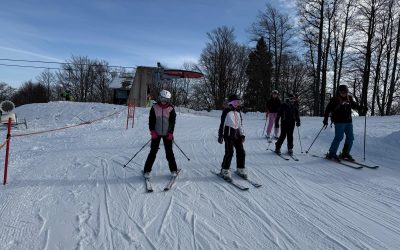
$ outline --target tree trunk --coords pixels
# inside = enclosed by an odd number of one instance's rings
[[[320,13],[319,28],[318,43],[317,62],[316,77],[314,81],[315,82],[314,87],[314,115],[316,116],[320,115],[319,109],[320,97],[320,91],[321,77],[320,79],[321,74],[322,54],[323,54],[322,49],[323,28],[324,18],[324,0],[320,1]]]
[[[367,107],[368,101],[368,90],[370,74],[371,69],[372,47],[372,41],[374,37],[375,25],[375,0],[373,0],[371,6],[371,15],[369,19],[367,38],[367,44],[366,49],[365,60],[362,80],[363,78],[362,86],[361,101],[361,105],[365,107]],[[361,115],[365,115],[367,113],[366,112],[362,110],[358,110]]]
[[[343,60],[344,52],[346,44],[347,32],[348,27],[349,19],[350,8],[352,4],[352,0],[350,0],[347,5],[346,12],[345,24],[344,28],[344,32],[342,40],[341,48],[339,65],[338,74],[337,84],[335,87],[338,87],[340,84],[342,70],[343,64]],[[335,92],[337,90],[334,88]]]
[[[398,24],[397,37],[393,65],[391,80],[390,87],[388,95],[388,100],[386,112],[386,115],[390,115],[391,113],[391,108],[393,100],[394,91],[396,80],[396,75],[398,56],[400,44],[400,19],[399,17]]]

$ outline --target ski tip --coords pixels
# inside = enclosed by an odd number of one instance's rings
[[[169,191],[171,189],[167,188],[164,188],[164,191]]]
[[[152,189],[151,190],[147,190],[147,193],[151,193],[155,190]]]

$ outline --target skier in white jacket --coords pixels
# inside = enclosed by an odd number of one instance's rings
[[[235,147],[236,152],[237,174],[247,179],[247,174],[245,170],[245,151],[243,145],[245,140],[245,136],[244,131],[242,125],[242,118],[241,113],[238,108],[240,104],[240,100],[236,94],[232,94],[228,99],[228,107],[223,110],[221,117],[221,122],[219,128],[218,137],[218,141],[221,145],[225,141],[225,153],[221,167],[221,173],[224,178],[229,181],[233,180],[231,179],[230,167]]]

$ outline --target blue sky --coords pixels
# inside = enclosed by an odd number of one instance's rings
[[[72,56],[87,56],[92,59],[102,59],[108,61],[110,65],[133,66],[155,66],[158,61],[170,67],[179,67],[185,62],[197,62],[203,48],[208,40],[206,34],[216,28],[224,25],[234,28],[238,42],[249,44],[249,37],[245,30],[256,20],[257,14],[264,9],[268,0],[149,0],[133,0],[129,1],[115,0],[72,0],[68,1],[54,0],[37,1],[33,0],[2,0],[0,4],[0,59],[11,59],[54,61],[64,61]],[[35,69],[0,66],[0,82],[5,82],[16,88],[26,81],[35,79],[44,69]],[[279,10],[286,10],[293,6],[293,0],[270,0]],[[0,60],[0,64],[13,64],[58,67],[58,65],[49,65],[6,61]]]

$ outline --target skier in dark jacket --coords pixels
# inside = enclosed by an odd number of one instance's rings
[[[237,95],[233,94],[228,99],[228,107],[224,109],[221,116],[221,120],[218,133],[218,141],[221,145],[225,140],[225,153],[221,167],[221,174],[226,180],[231,181],[230,167],[235,147],[236,151],[237,174],[243,177],[243,178],[247,178],[247,174],[245,170],[245,151],[243,145],[245,138],[244,131],[242,125],[242,117],[240,112],[238,108],[240,103],[240,100]]]
[[[277,90],[273,90],[272,93],[271,97],[267,102],[267,106],[266,119],[268,119],[268,124],[266,134],[267,139],[271,139],[271,131],[275,124],[275,122],[279,108],[280,108],[281,102],[278,95],[279,93]],[[279,134],[279,128],[275,128],[274,135],[275,139],[277,139]]]
[[[291,156],[293,153],[293,133],[295,126],[300,127],[300,120],[298,107],[295,102],[297,102],[293,94],[289,94],[287,99],[285,103],[281,104],[276,120],[275,125],[276,128],[279,128],[279,120],[281,120],[281,134],[277,141],[275,145],[276,145],[275,151],[277,154],[281,154],[281,147],[286,137],[287,137],[287,142],[288,152]]]
[[[362,109],[359,105],[355,103],[352,97],[348,93],[348,87],[345,85],[340,85],[338,89],[335,97],[332,97],[325,110],[324,118],[323,123],[326,129],[328,122],[328,118],[330,114],[332,114],[331,119],[335,126],[335,136],[331,144],[329,151],[326,156],[327,158],[331,159],[340,160],[336,153],[345,133],[346,137],[342,152],[339,157],[347,160],[354,161],[353,157],[350,154],[354,138],[353,132],[352,115],[352,109]]]
[[[150,178],[150,175],[154,161],[155,161],[161,139],[163,139],[164,146],[169,166],[170,171],[172,176],[177,176],[177,166],[174,155],[173,150],[173,136],[176,118],[176,113],[172,104],[170,104],[171,93],[166,90],[162,90],[160,93],[159,101],[153,105],[150,111],[149,122],[149,128],[151,136],[151,149],[145,163],[144,170],[144,178]]]

